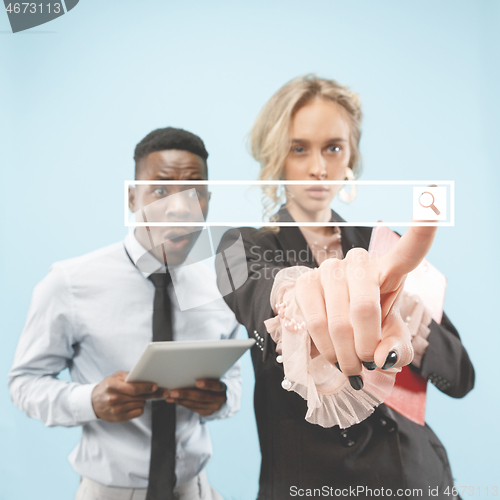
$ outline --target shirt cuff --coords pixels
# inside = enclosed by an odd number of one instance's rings
[[[207,416],[201,417],[201,422],[223,419],[231,417],[239,411],[241,399],[241,379],[232,377],[228,378],[222,377],[221,381],[225,383],[227,388],[226,393],[227,400],[221,407],[221,408],[212,414]]]
[[[231,408],[229,404],[228,405],[229,397],[228,395],[228,399],[223,405],[220,409],[213,413],[213,414],[201,417],[200,418],[201,423],[203,423],[216,420],[228,418],[228,417],[232,416],[233,412],[231,412]]]
[[[81,425],[93,421],[98,420],[98,418],[94,411],[92,403],[92,393],[97,384],[97,383],[93,384],[75,384],[70,393],[69,398],[69,405],[73,415],[74,419],[77,423],[74,425]]]

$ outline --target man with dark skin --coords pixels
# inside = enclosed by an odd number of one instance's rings
[[[125,382],[128,373],[150,340],[217,340],[237,337],[238,322],[220,297],[201,308],[182,305],[177,292],[187,291],[189,297],[206,297],[216,290],[215,275],[205,268],[183,265],[201,233],[200,227],[182,226],[186,222],[203,222],[207,215],[210,196],[205,183],[183,185],[181,181],[205,181],[208,177],[207,152],[201,138],[182,129],[165,128],[152,131],[136,147],[134,156],[136,185],[129,188],[129,207],[137,222],[162,223],[158,226],[137,224],[123,241],[79,257],[56,263],[35,290],[27,320],[9,376],[10,393],[15,404],[32,417],[41,419],[48,426],[82,426],[82,439],[68,459],[82,479],[75,500],[131,499],[138,500],[222,500],[209,483],[204,469],[213,451],[205,421],[230,417],[239,409],[241,389],[240,369],[237,363],[219,380],[198,380],[195,387],[168,391],[151,383]],[[60,380],[57,375],[66,368],[70,369],[71,382]]]
[[[103,380],[92,392],[92,402],[96,415],[104,420],[116,422],[129,420],[142,414],[145,401],[162,393],[166,401],[179,404],[203,416],[208,416],[220,409],[226,401],[226,389],[224,384],[217,380],[198,380],[196,388],[171,391],[163,391],[152,384],[124,382],[128,372],[119,371]],[[174,150],[154,151],[141,161],[139,175],[136,180],[155,181],[206,180],[208,176],[207,165],[201,157],[188,151]],[[144,248],[150,247],[149,233],[153,233],[155,242],[164,242],[153,247],[150,251],[159,262],[164,260],[163,248],[166,254],[169,267],[183,263],[199,237],[199,231],[186,233],[183,227],[158,227],[138,226],[135,231],[135,236]],[[185,190],[192,186],[166,185],[138,185],[129,189],[129,208],[134,213],[168,196]],[[176,206],[169,206],[167,216],[171,222],[181,222],[190,218],[189,206],[181,202]],[[198,199],[205,219],[208,212],[208,205],[210,194],[205,186],[197,186]]]

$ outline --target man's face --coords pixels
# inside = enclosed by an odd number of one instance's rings
[[[202,222],[206,219],[210,194],[205,185],[179,185],[157,184],[152,183],[147,185],[137,185],[129,190],[129,207],[131,211],[137,214],[137,221],[152,222]],[[141,161],[137,180],[156,181],[179,180],[207,180],[207,169],[204,160],[196,154],[181,150],[165,150],[151,153]],[[138,240],[147,249],[154,247],[151,251],[156,258],[162,262],[166,259],[169,266],[179,265],[184,261],[198,238],[201,228],[173,226],[169,227],[136,227],[135,234]]]

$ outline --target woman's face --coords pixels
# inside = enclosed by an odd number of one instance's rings
[[[318,98],[301,107],[294,115],[290,129],[291,149],[285,160],[284,175],[284,180],[309,180],[313,181],[330,180],[345,180],[350,157],[350,127],[346,113],[343,107],[336,103],[328,100]],[[310,185],[296,186],[287,186],[287,205],[308,213],[313,213],[329,209],[330,203],[342,186],[326,186],[314,183]]]

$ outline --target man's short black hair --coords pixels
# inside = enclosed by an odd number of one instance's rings
[[[135,168],[135,177],[138,178],[141,160],[153,152],[173,149],[187,151],[197,155],[202,158],[207,166],[208,153],[202,140],[199,136],[185,130],[179,128],[169,127],[154,130],[144,137],[137,145],[134,152]]]

